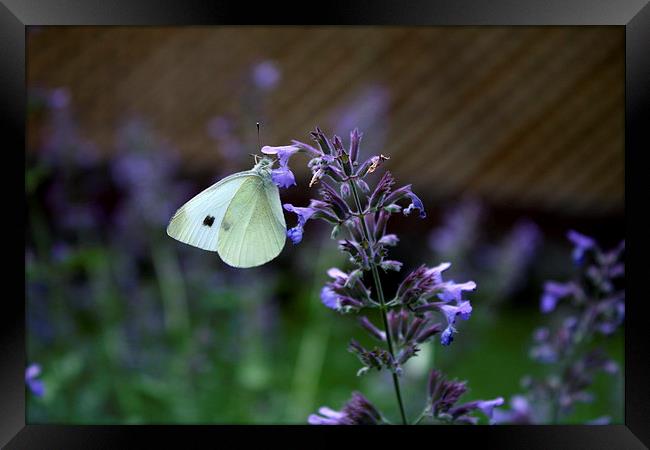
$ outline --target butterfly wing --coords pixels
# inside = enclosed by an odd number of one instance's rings
[[[260,177],[254,172],[250,171],[244,171],[226,177],[198,194],[177,210],[171,219],[167,229],[167,234],[171,237],[189,245],[210,251],[217,251],[217,244],[220,227],[227,209],[238,191],[247,180]]]
[[[228,264],[234,267],[245,268],[259,266],[275,258],[281,251],[284,246],[286,238],[286,225],[280,202],[279,192],[276,185],[260,176],[247,178],[235,194],[221,222],[217,243],[217,250],[220,257]]]

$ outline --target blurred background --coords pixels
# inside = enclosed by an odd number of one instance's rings
[[[458,281],[475,280],[479,289],[469,296],[475,309],[451,347],[429,344],[408,364],[403,386],[407,411],[412,418],[421,410],[427,371],[434,367],[470,383],[469,400],[521,393],[520,378],[545,370],[527,356],[534,329],[551,321],[538,310],[544,280],[567,280],[574,272],[566,231],[571,228],[595,237],[606,249],[624,239],[624,35],[621,27],[139,27],[29,27],[27,48],[28,96],[26,182],[28,217],[25,254],[29,362],[41,364],[45,394],[28,397],[28,423],[301,423],[322,404],[338,409],[358,388],[391,418],[398,417],[388,374],[355,375],[360,363],[345,349],[350,338],[362,335],[353,317],[340,317],[319,302],[328,267],[347,267],[326,227],[308,222],[303,244],[287,244],[280,257],[257,269],[232,270],[213,254],[181,244],[166,235],[165,228],[173,212],[192,196],[226,175],[250,168],[258,148],[255,122],[261,122],[261,145],[287,145],[292,138],[307,142],[315,125],[347,142],[350,130],[357,126],[364,133],[361,156],[382,153],[391,157],[385,164],[401,184],[411,183],[427,207],[427,219],[395,218],[389,228],[402,239],[394,254],[408,272],[422,263],[453,262],[448,276]],[[607,414],[617,423],[623,422],[622,376],[596,378],[595,402],[580,406],[570,421],[577,423]],[[283,203],[306,204],[313,194],[304,156],[291,159],[299,185],[280,192]],[[603,343],[611,356],[622,364],[623,342],[621,333]],[[401,278],[397,274],[385,277],[389,293]]]

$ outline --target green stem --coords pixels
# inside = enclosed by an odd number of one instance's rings
[[[425,418],[427,414],[426,415],[426,411],[427,410],[423,411],[413,423],[412,425],[417,425]]]
[[[380,308],[389,352],[393,360],[395,360],[395,356],[393,348],[392,338],[387,317],[387,310],[384,298],[382,286],[377,267],[375,262],[371,260],[370,265],[373,277],[375,288],[380,304]],[[351,180],[350,184],[362,227],[364,236],[369,246],[371,243],[370,234],[362,214],[362,207],[356,187],[355,182]],[[405,413],[400,389],[399,380],[396,373],[392,372],[393,383],[403,424],[406,425],[408,424]]]

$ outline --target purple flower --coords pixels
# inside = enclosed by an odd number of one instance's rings
[[[340,305],[338,300],[338,296],[331,287],[326,285],[322,288],[320,296],[323,304],[327,307],[334,310],[340,310]]]
[[[380,267],[385,271],[391,270],[394,271],[400,271],[403,264],[402,262],[393,260],[385,260],[380,263]]]
[[[327,307],[342,313],[346,313],[360,309],[368,301],[369,291],[363,283],[361,279],[361,271],[356,270],[348,274],[337,268],[331,268],[326,272],[333,280],[327,283],[321,291],[321,301]]]
[[[510,401],[510,410],[504,410],[498,409],[493,411],[493,418],[492,423],[501,424],[532,424],[533,422],[532,416],[533,412],[530,403],[527,398],[521,395],[514,395]]]
[[[304,231],[302,227],[298,226],[297,226],[287,230],[287,237],[289,237],[293,244],[298,244],[302,241],[303,231]]]
[[[277,155],[279,162],[280,166],[287,166],[289,161],[290,157],[300,150],[299,146],[293,145],[289,145],[287,146],[266,146],[262,147],[261,152],[265,154],[272,155]]]
[[[333,110],[330,119],[336,132],[342,134],[352,129],[351,137],[350,156],[352,161],[357,162],[359,153],[359,143],[361,136],[357,129],[363,129],[367,131],[367,139],[366,143],[368,148],[382,148],[385,144],[388,127],[388,113],[390,102],[390,93],[386,86],[376,83],[372,83],[361,88],[360,92],[352,97],[343,104]],[[352,136],[356,131],[356,136]]]
[[[252,78],[254,83],[259,89],[266,90],[270,90],[274,88],[280,80],[281,76],[281,73],[278,67],[274,62],[267,60],[259,63],[254,66],[252,72]]]
[[[498,403],[499,398],[491,401],[476,401],[467,403],[453,407],[467,390],[467,385],[465,381],[451,380],[446,380],[443,374],[439,371],[433,370],[430,375],[428,383],[428,393],[431,403],[430,413],[435,418],[443,419],[458,423],[467,423],[474,424],[477,422],[477,418],[467,415],[482,406],[483,411],[490,412],[490,405]]]
[[[463,301],[457,306],[447,305],[449,304],[440,306],[440,310],[444,313],[447,319],[449,325],[453,325],[455,322],[457,316],[459,316],[464,320],[469,320],[472,310],[471,305],[469,301]]]
[[[239,161],[246,153],[240,140],[235,132],[232,120],[227,117],[221,116],[215,116],[207,122],[207,133],[217,144],[218,150],[224,158],[226,162],[238,165]]]
[[[336,279],[340,279],[343,283],[344,285],[347,280],[348,280],[349,276],[348,274],[337,268],[329,268],[327,272],[328,276],[336,280]]]
[[[479,401],[477,403],[477,407],[491,420],[493,416],[493,412],[495,407],[503,405],[504,401],[503,397],[499,397],[493,400]]]
[[[378,242],[382,245],[385,246],[392,246],[390,247],[396,246],[399,240],[399,238],[394,234],[386,234],[380,238]]]
[[[70,101],[70,95],[69,91],[65,88],[58,88],[51,91],[49,98],[49,106],[53,109],[64,109],[69,105]]]
[[[445,346],[449,346],[453,341],[454,336],[453,338],[454,333],[456,333],[456,329],[451,325],[447,325],[449,326],[442,332],[440,339],[442,345]]]
[[[479,410],[485,414],[490,421],[491,424],[495,422],[492,421],[494,409],[495,407],[503,405],[504,401],[503,397],[499,397],[491,400],[478,400],[469,402],[453,408],[448,412],[454,417],[458,417],[476,410]],[[477,423],[474,421],[470,421],[470,423]]]
[[[426,213],[422,202],[413,192],[409,192],[408,195],[412,201],[407,208],[403,210],[403,215],[409,215],[416,208],[419,212],[420,218],[426,218]]]
[[[294,175],[287,165],[291,156],[300,150],[300,148],[291,144],[290,146],[276,146],[278,147],[266,146],[262,147],[261,152],[265,154],[273,155],[277,155],[280,167],[271,171],[272,179],[275,184],[282,188],[286,188],[296,184]]]
[[[349,152],[351,163],[356,163],[359,151],[359,147],[363,134],[359,132],[358,128],[354,128],[350,133],[350,143]]]
[[[575,293],[575,287],[570,283],[559,283],[550,281],[545,283],[544,292],[540,301],[540,308],[543,313],[548,313],[554,310],[559,299],[563,298]]]
[[[442,272],[448,269],[452,264],[448,262],[444,262],[436,266],[425,271],[425,275],[432,277],[435,284],[439,284],[443,283],[442,278]]]
[[[279,187],[283,188],[287,188],[293,185],[296,185],[295,176],[289,168],[285,166],[271,171],[272,181]]]
[[[445,212],[442,226],[434,230],[430,235],[429,240],[429,244],[432,250],[441,256],[452,256],[461,257],[469,252],[476,242],[484,210],[482,204],[475,200],[466,199],[452,209]]]
[[[71,252],[70,247],[66,243],[62,241],[57,241],[52,247],[52,259],[57,262],[62,262],[66,260],[70,256]]]
[[[359,322],[363,328],[367,330],[371,335],[380,341],[386,342],[386,333],[380,330],[366,317],[364,316],[359,319]]]
[[[542,235],[539,228],[535,223],[528,220],[520,220],[512,229],[509,234],[497,248],[486,255],[494,269],[494,276],[496,283],[496,295],[505,299],[523,287],[526,280],[527,272],[533,261],[542,239]]]
[[[32,364],[27,367],[25,374],[25,380],[28,387],[34,395],[38,397],[42,397],[45,392],[45,387],[42,381],[37,379],[41,372],[41,366],[38,364]]]
[[[443,263],[438,266],[433,268],[428,268],[423,265],[412,272],[404,279],[398,288],[397,295],[401,302],[405,304],[417,303],[422,298],[432,294],[441,288],[442,280],[441,272],[447,269],[451,265],[448,263]]]
[[[583,261],[585,252],[595,247],[595,241],[591,238],[581,234],[571,229],[567,234],[568,239],[575,245],[572,256],[575,263],[579,264]]]
[[[446,302],[453,300],[457,302],[461,302],[462,291],[472,291],[476,289],[476,282],[470,281],[463,283],[457,284],[452,281],[448,281],[442,285],[443,291],[437,295],[442,300]]]
[[[296,227],[287,230],[287,235],[295,245],[301,242],[305,223],[309,220],[316,211],[315,209],[308,207],[296,207],[290,204],[283,204],[285,210],[295,213],[298,217],[298,223]]]
[[[382,422],[381,416],[377,409],[359,392],[353,392],[352,397],[340,411],[335,411],[328,407],[321,407],[318,414],[311,414],[308,419],[309,424],[316,425],[376,425]]]

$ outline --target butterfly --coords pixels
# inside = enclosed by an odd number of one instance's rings
[[[216,251],[223,261],[232,267],[241,268],[255,267],[266,263],[278,256],[284,246],[286,238],[286,224],[281,205],[278,187],[272,180],[271,173],[273,161],[263,156],[251,170],[236,173],[219,181],[198,194],[178,209],[171,219],[167,229],[167,235],[179,241],[209,251]]]

